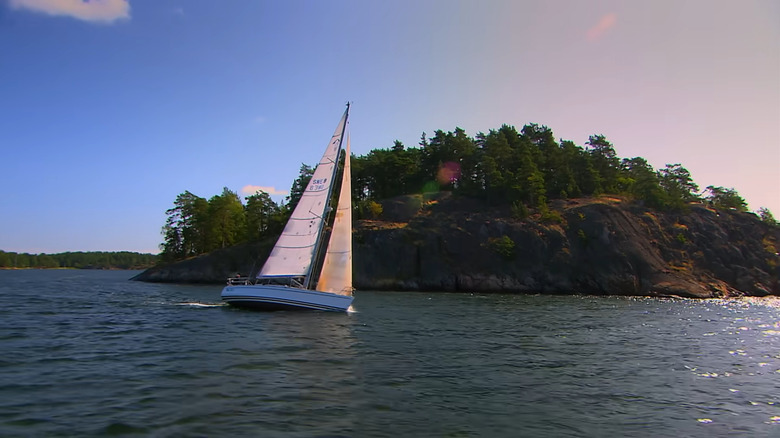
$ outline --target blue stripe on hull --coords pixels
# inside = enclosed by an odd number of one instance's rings
[[[346,311],[346,308],[323,305],[314,303],[291,300],[281,298],[261,297],[237,296],[223,296],[222,299],[229,304],[239,307],[243,307],[259,309],[274,310],[309,309],[329,311]]]

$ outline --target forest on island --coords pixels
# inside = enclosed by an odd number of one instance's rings
[[[35,254],[0,251],[0,268],[65,268],[88,269],[144,269],[154,265],[157,261],[157,255],[123,251],[119,252],[68,252],[52,254]]]
[[[417,147],[406,147],[396,140],[391,148],[375,149],[362,156],[352,156],[352,194],[355,219],[374,218],[381,214],[380,200],[400,195],[450,190],[455,195],[482,199],[491,206],[510,206],[512,215],[519,220],[561,221],[560,213],[550,208],[550,200],[608,195],[619,195],[652,209],[685,211],[691,202],[705,202],[713,208],[747,212],[747,204],[735,189],[713,186],[700,190],[687,169],[677,162],[655,170],[643,157],[619,158],[612,144],[602,135],[592,135],[583,147],[568,140],[557,141],[549,127],[528,123],[520,131],[509,125],[470,137],[460,127],[451,132],[437,131],[429,139],[424,132]],[[284,203],[276,204],[267,193],[260,191],[243,199],[228,188],[208,200],[187,191],[177,196],[162,231],[164,242],[160,245],[162,261],[179,260],[237,244],[259,240],[278,235],[313,174],[313,167],[303,164]],[[777,224],[769,209],[761,208],[757,213],[764,222]]]

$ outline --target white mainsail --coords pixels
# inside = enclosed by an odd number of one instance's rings
[[[258,274],[258,278],[279,277],[301,277],[308,276],[311,270],[318,239],[326,213],[325,209],[330,195],[346,123],[349,108],[347,108],[336,129],[327,148],[315,170],[310,182],[305,190],[277,242],[262,269]]]
[[[351,195],[350,138],[347,136],[346,154],[341,187],[338,200],[338,205],[331,235],[316,290],[346,295],[350,295],[352,291],[352,220]]]

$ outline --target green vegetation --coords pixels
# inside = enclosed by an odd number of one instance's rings
[[[504,258],[508,260],[513,258],[515,254],[515,242],[508,236],[505,235],[499,238],[492,238],[488,239],[488,245],[491,249]]]
[[[245,198],[247,204],[243,204],[236,193],[224,188],[221,195],[213,196],[208,201],[187,191],[177,196],[173,208],[166,211],[168,217],[162,231],[164,242],[160,245],[162,261],[168,262],[183,259],[233,245],[243,242],[260,240],[268,235],[280,232],[288,214],[288,208],[279,207],[266,192],[259,191]],[[301,169],[302,177],[306,174],[311,178],[311,169],[307,166]],[[292,202],[288,196],[288,205],[296,204],[303,190],[302,188]],[[301,184],[300,176],[295,184]],[[295,197],[295,191],[290,195]]]
[[[758,210],[758,214],[761,220],[766,223],[773,226],[778,226],[778,222],[775,219],[771,212],[766,208],[763,207]]]
[[[657,171],[642,157],[620,159],[613,146],[604,135],[592,135],[584,147],[567,140],[556,141],[549,127],[528,123],[519,132],[509,124],[471,138],[459,127],[452,132],[436,131],[430,140],[424,132],[418,148],[407,148],[397,140],[390,149],[374,149],[364,156],[353,157],[353,197],[357,200],[379,200],[399,195],[435,190],[448,190],[460,195],[481,198],[495,205],[510,205],[515,218],[525,218],[530,209],[545,216],[549,200],[608,194],[619,195],[641,202],[650,207],[663,210],[685,210],[688,203],[707,201],[715,208],[745,210],[745,201],[732,189],[708,187],[709,195],[702,198],[698,193],[699,187],[693,180],[689,171],[680,164],[669,164]],[[546,218],[555,222],[555,216]]]
[[[461,127],[449,133],[438,129],[430,139],[423,132],[418,147],[407,148],[397,139],[389,149],[373,149],[365,155],[352,157],[352,193],[355,219],[371,219],[380,217],[383,209],[377,201],[401,195],[451,190],[456,195],[481,199],[492,205],[508,206],[513,217],[520,220],[530,217],[545,223],[563,223],[563,218],[548,205],[551,200],[604,195],[617,195],[654,209],[684,212],[692,202],[704,202],[716,209],[746,211],[746,203],[734,189],[710,186],[701,194],[689,171],[680,164],[669,164],[657,171],[642,157],[619,158],[614,147],[604,135],[592,135],[583,147],[568,140],[557,141],[549,127],[529,123],[520,130],[508,125],[469,137]],[[242,201],[237,194],[225,188],[222,194],[207,200],[186,192],[178,196],[163,228],[162,258],[167,261],[182,259],[239,243],[259,240],[278,235],[311,177],[314,169],[303,164],[284,205],[276,205],[265,192],[258,192]],[[761,218],[767,222],[774,221],[769,210],[761,209]],[[584,232],[580,239],[587,242]]]
[[[0,268],[67,268],[90,269],[142,269],[147,268],[155,264],[158,256],[151,254],[144,254],[132,252],[69,252],[53,254],[35,254],[8,252],[0,251]]]
[[[370,199],[366,200],[360,201],[355,204],[354,208],[356,212],[357,216],[366,219],[378,219],[382,215],[383,211],[382,205],[375,201]]]
[[[668,164],[656,171],[643,157],[619,158],[613,145],[602,135],[591,135],[583,148],[568,140],[557,141],[549,127],[529,123],[520,130],[508,125],[470,137],[459,127],[452,132],[436,131],[431,139],[423,133],[418,148],[407,148],[397,140],[390,149],[374,149],[364,156],[353,157],[353,197],[356,201],[379,200],[399,195],[444,190],[464,196],[480,198],[494,205],[508,205],[514,218],[523,219],[535,213],[544,222],[557,222],[559,217],[547,207],[550,200],[603,195],[618,195],[658,210],[685,212],[691,202],[704,202],[716,209],[747,211],[746,201],[733,189],[711,186],[701,193],[688,170],[680,164]],[[771,224],[774,220],[769,211],[763,207],[758,213],[764,221]]]
[[[730,209],[743,212],[747,211],[747,205],[743,198],[732,188],[726,189],[722,187],[708,186],[705,191],[709,192],[707,199],[713,207],[723,209]]]
[[[578,236],[583,246],[587,246],[589,240],[584,230],[580,229],[579,229],[577,233]]]
[[[519,220],[525,220],[529,215],[529,211],[523,202],[514,201],[511,206],[510,209],[512,217]]]

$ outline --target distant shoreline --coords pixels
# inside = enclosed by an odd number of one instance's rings
[[[122,270],[147,269],[155,265],[158,261],[158,255],[137,253],[127,251],[111,252],[67,252],[51,254],[42,253],[40,254],[18,253],[0,250],[0,269],[73,269]]]

